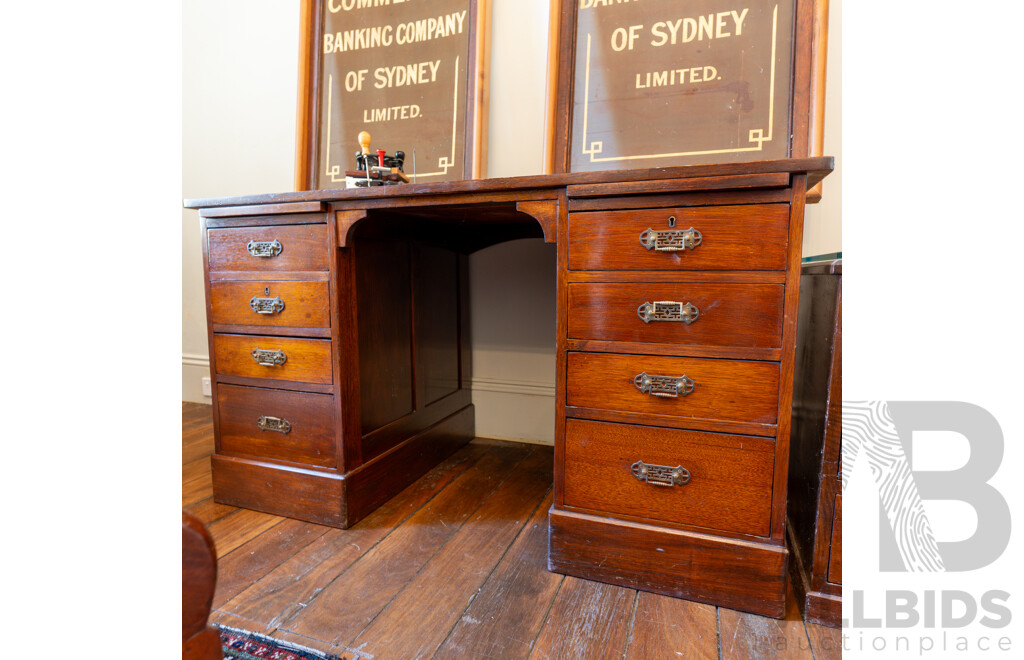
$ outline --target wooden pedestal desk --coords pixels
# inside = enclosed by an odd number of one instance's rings
[[[550,570],[772,616],[783,614],[787,557],[785,527],[790,416],[805,192],[832,169],[832,158],[555,175],[185,201],[202,216],[216,444],[213,468],[216,501],[340,527],[351,526],[474,436],[467,294],[467,254],[500,241],[540,236],[558,244],[554,501],[550,514]]]

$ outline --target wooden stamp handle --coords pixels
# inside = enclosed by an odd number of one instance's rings
[[[370,153],[369,147],[370,143],[371,137],[369,133],[365,131],[359,133],[358,137],[358,141],[361,147],[361,153],[365,155]]]

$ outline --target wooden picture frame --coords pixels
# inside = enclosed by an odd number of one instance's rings
[[[723,0],[606,2],[602,0],[558,0],[549,55],[551,66],[547,171],[558,173],[822,156],[828,0],[772,0],[740,6]],[[708,114],[710,109],[736,106],[737,88],[749,93],[763,124],[757,125],[741,110]],[[810,190],[808,201],[816,201],[821,189]],[[685,35],[684,19],[698,30]],[[652,70],[655,75],[656,91],[648,90]],[[730,72],[705,81],[708,72]],[[738,38],[713,40],[716,27],[720,36]],[[601,52],[595,53],[595,37],[599,37]],[[784,88],[786,93],[772,97],[776,90]],[[743,73],[725,80],[735,70]],[[768,74],[752,75],[759,68]],[[773,78],[770,65],[777,65]]]
[[[486,177],[486,150],[489,62],[490,0],[445,0],[445,7],[422,3],[395,3],[379,7],[360,0],[301,0],[297,101],[295,190],[345,188],[345,169],[355,169],[354,154],[359,150],[358,133],[364,130],[371,134],[371,153],[382,147],[392,156],[396,151],[405,151],[405,171],[411,181],[434,182]]]

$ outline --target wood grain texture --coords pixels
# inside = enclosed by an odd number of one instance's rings
[[[258,630],[269,631],[291,618],[316,598],[322,591],[355,562],[461,475],[476,464],[490,448],[475,444],[465,448],[440,464],[414,484],[397,495],[350,529],[328,531],[252,584],[220,608],[258,624]]]
[[[826,660],[841,659],[843,647],[842,631],[834,627],[829,627],[805,621],[805,625],[815,660]]]
[[[550,243],[556,243],[557,223],[559,208],[557,200],[546,200],[542,201],[534,201],[516,202],[516,211],[532,216],[540,225],[543,233],[545,242]]]
[[[234,549],[220,559],[217,587],[213,602],[214,608],[220,608],[228,601],[250,586],[255,581],[259,579],[329,531],[329,527],[286,518],[279,524]]]
[[[777,415],[777,399],[779,368],[776,363],[608,354],[568,353],[568,406],[667,415],[689,418],[719,419],[762,424],[776,423]],[[635,376],[642,374],[689,378],[696,384],[690,394],[673,398],[657,397],[643,392],[634,385]]]
[[[237,377],[288,381],[329,385],[333,381],[331,342],[327,340],[241,335],[217,334],[214,338],[214,357],[218,374]],[[253,350],[280,351],[285,354],[285,363],[268,366],[258,363],[253,356]]]
[[[835,507],[832,528],[832,536],[830,544],[830,552],[828,574],[828,581],[837,584],[842,584],[842,494],[841,490],[835,495]]]
[[[701,190],[784,187],[790,183],[788,174],[776,173],[778,174],[740,175],[724,177],[709,177],[673,180],[638,181],[613,183],[570,185],[567,189],[569,196],[573,198],[601,197]]]
[[[347,525],[353,524],[449,456],[472,439],[475,419],[474,406],[469,405],[405,440],[395,447],[347,474],[347,497],[348,511]]]
[[[807,178],[806,174],[795,174],[792,178],[792,184],[789,190],[792,196],[790,205],[789,240],[790,249],[787,255],[786,275],[787,279],[783,317],[783,350],[780,363],[780,376],[778,394],[778,408],[779,412],[773,494],[772,538],[781,543],[785,541],[787,486],[789,471],[789,456],[791,429],[796,336],[800,289],[801,251],[798,247],[803,245],[803,221],[806,198]],[[798,21],[804,18],[807,0],[798,0]]]
[[[238,510],[237,507],[221,504],[214,501],[212,494],[212,484],[209,495],[205,498],[187,507],[186,510],[207,526],[220,519]]]
[[[299,202],[297,203],[269,204],[204,209],[199,214],[205,218],[215,218],[243,216],[287,214],[323,212],[323,204],[319,202]]]
[[[217,502],[332,526],[345,526],[346,510],[344,494],[344,483],[338,474],[229,456],[216,454],[213,458],[213,487]]]
[[[210,635],[220,638],[208,625],[217,574],[215,542],[201,523],[187,512],[182,513],[182,628],[183,660],[218,660],[219,645],[211,651]]]
[[[626,647],[630,621],[636,594],[634,590],[566,576],[553,603],[544,628],[536,642],[531,658],[552,660],[564,658],[613,659],[621,658]]]
[[[512,659],[517,658],[528,658],[547,615],[547,608],[538,606],[552,601],[564,576],[546,570],[547,538],[547,513],[553,499],[550,492],[535,510],[524,528],[468,607],[434,657],[456,659],[472,656]]]
[[[360,381],[360,400],[363,436],[415,410],[413,397],[412,316],[410,247],[408,242],[356,238],[355,242],[356,310],[358,322],[358,350],[360,374],[367,374]]]
[[[290,327],[295,328],[326,328],[330,326],[328,293],[330,288],[326,281],[261,281],[241,282],[220,281],[211,283],[213,323],[268,328]],[[271,314],[255,312],[250,305],[253,298],[281,299],[284,308]]]
[[[614,341],[667,343],[682,345],[699,345],[773,348],[781,346],[781,316],[784,286],[769,284],[667,283],[632,282],[620,283],[569,284],[569,338]],[[638,311],[643,304],[658,301],[672,301],[695,306],[699,315],[692,323],[655,321],[644,322]]]
[[[209,530],[216,544],[219,559],[264,532],[283,522],[282,517],[256,511],[242,509],[210,525]]]
[[[413,338],[415,393],[415,408],[421,409],[460,389],[459,358],[460,350],[458,254],[452,250],[418,243],[412,246],[411,262],[413,320]]]
[[[211,622],[248,629],[336,654],[346,649],[327,640],[277,629],[280,623],[315,601],[319,594],[358,559],[404,525],[423,522],[414,515],[437,498],[484,455],[511,443],[475,440],[351,529],[335,529],[287,520],[253,537],[220,559],[221,590],[244,589],[210,614]],[[435,657],[485,657],[487,648],[504,650],[490,657],[524,657],[549,615],[562,576],[544,569],[547,530],[543,516],[551,500],[550,493],[535,509],[494,570],[471,562],[462,563],[460,571],[489,575],[474,597],[451,605],[456,623]],[[703,614],[714,609],[674,598],[661,598],[645,592],[636,594],[632,616],[627,616],[625,658],[675,658],[701,655],[701,649],[716,641],[715,618]],[[839,658],[841,640],[836,631],[807,623],[806,628],[816,658]],[[194,443],[200,434],[212,445],[211,407],[198,406],[194,419],[182,423]],[[351,591],[360,594],[376,589],[376,575],[368,571],[365,581],[350,583]],[[480,500],[489,494],[465,488],[459,497]],[[775,640],[771,626],[762,626],[769,634],[761,644],[766,646]],[[411,638],[421,635],[419,624],[404,629]],[[465,641],[460,652],[451,652],[457,640]],[[611,622],[594,621],[595,629]],[[376,657],[390,657],[385,648]],[[192,508],[213,502],[207,498]],[[249,521],[258,530],[261,520]],[[317,537],[310,542],[306,530]],[[562,627],[571,636],[572,626]],[[471,518],[463,526],[474,526]],[[509,497],[512,506],[521,506]],[[231,511],[238,509],[213,505]]]
[[[327,248],[329,244],[326,224],[208,229],[207,236],[209,251],[209,265],[211,273],[218,271],[325,271],[329,269]],[[270,242],[279,241],[283,250],[275,257],[254,257],[246,250],[249,241]]]
[[[683,207],[645,210],[602,211],[571,213],[569,219],[569,269],[575,270],[782,270],[786,266],[789,214],[789,205],[775,204],[754,206]],[[673,252],[660,252],[648,249],[640,242],[640,235],[648,229],[657,231],[684,230],[692,227],[701,233],[703,241],[692,250]],[[669,223],[670,217],[676,218],[674,228]]]
[[[801,619],[797,601],[790,588],[788,595],[784,618],[780,620],[720,608],[721,660],[760,658],[775,660],[813,660],[814,656],[806,630]]]
[[[763,536],[768,535],[771,513],[771,490],[775,443],[764,438],[719,435],[568,419],[566,435],[565,505],[605,512]],[[681,466],[689,472],[688,483],[668,487],[645,483],[634,476],[630,467],[637,461],[670,467]]]
[[[712,606],[646,592],[638,592],[635,609],[624,660],[677,660],[680,658],[718,660],[718,614],[716,608]]]
[[[367,552],[340,576],[323,589],[312,602],[281,624],[282,629],[336,643],[344,643],[355,638],[378,615],[471,515],[501,484],[528,453],[528,449],[498,447],[491,451],[415,514],[404,524]],[[373,589],[360,588],[372,583]]]
[[[787,553],[784,547],[720,537],[554,509],[549,514],[550,541],[548,565],[550,570],[627,587],[751,612],[765,616],[779,617],[784,613]]]
[[[449,195],[448,203],[453,203],[455,195],[462,200],[467,195],[488,195],[500,198],[499,193],[507,192],[520,197],[531,191],[542,191],[550,200],[557,196],[557,190],[566,186],[580,184],[756,174],[805,172],[809,174],[808,185],[814,185],[834,169],[834,159],[830,157],[754,161],[743,163],[728,163],[594,172],[467,180],[452,182],[422,183],[397,186],[383,186],[366,189],[317,190],[249,195],[229,197],[184,199],[184,208],[207,208],[256,204],[301,202],[305,201],[352,202],[357,206],[368,200],[406,200]],[[431,204],[444,203],[437,198],[426,200]]]
[[[213,495],[213,482],[212,477],[208,472],[182,485],[182,506],[187,508]]]
[[[328,395],[260,388],[249,388],[223,384],[218,389],[218,401],[222,417],[220,429],[221,453],[228,455],[246,456],[338,468],[338,455],[334,433],[337,412],[333,396]],[[257,421],[263,417],[271,417],[288,421],[290,430],[286,433],[260,429]]]
[[[570,199],[569,210],[573,212],[624,210],[651,209],[660,209],[678,207],[692,208],[724,205],[789,203],[791,196],[786,188],[742,191],[702,191],[652,194],[641,196],[635,196]]]
[[[398,658],[422,657],[434,653],[459,619],[466,604],[478,594],[480,588],[550,488],[551,450],[547,447],[536,446],[516,469],[437,552],[368,627],[346,646],[363,649],[370,654]],[[414,627],[420,632],[410,636],[405,632]],[[476,568],[472,571],[462,570],[468,563]]]

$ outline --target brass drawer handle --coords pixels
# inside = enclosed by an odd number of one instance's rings
[[[688,302],[684,303],[671,301],[656,301],[652,302],[645,302],[638,308],[637,313],[640,319],[646,324],[652,321],[669,322],[681,322],[689,325],[699,318],[699,309]]]
[[[268,298],[253,297],[250,301],[250,306],[253,311],[259,314],[271,315],[276,313],[280,313],[285,307],[284,303],[280,297]]]
[[[267,350],[258,348],[253,350],[251,354],[254,360],[261,366],[279,366],[284,364],[287,359],[286,354],[280,350]]]
[[[690,471],[680,465],[674,467],[646,464],[640,460],[631,465],[631,473],[640,481],[653,485],[670,487],[674,485],[684,485],[690,481]]]
[[[284,434],[288,434],[291,430],[291,424],[286,420],[281,418],[266,416],[262,416],[258,418],[257,423],[258,428],[262,431],[274,431]]]
[[[685,230],[667,230],[661,231],[650,228],[643,231],[639,237],[640,243],[648,250],[663,252],[675,252],[693,250],[702,243],[702,236],[700,231],[691,227]],[[674,222],[674,217],[669,220]]]
[[[649,375],[645,372],[641,372],[634,378],[633,382],[637,389],[643,393],[653,396],[668,398],[675,398],[688,395],[694,390],[695,382],[685,375],[678,377]]]
[[[283,250],[283,245],[276,239],[272,241],[258,241],[252,240],[247,244],[246,248],[249,254],[254,257],[265,258],[270,258],[275,257],[281,254]]]

